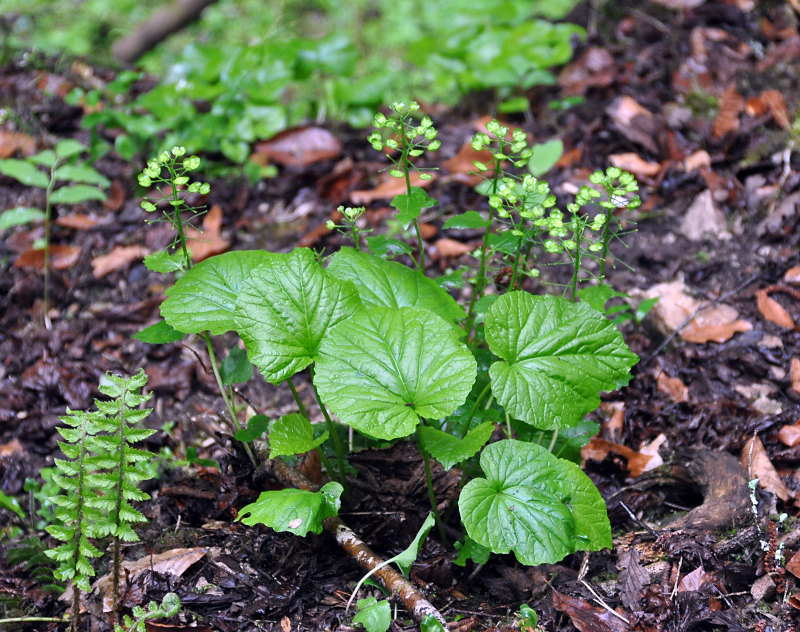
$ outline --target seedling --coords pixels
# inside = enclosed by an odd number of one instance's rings
[[[24,224],[43,219],[45,232],[43,245],[44,271],[44,285],[43,306],[44,324],[47,329],[51,328],[49,309],[50,301],[50,254],[53,204],[73,205],[91,200],[104,200],[106,196],[98,187],[106,188],[111,184],[105,177],[90,166],[80,161],[78,156],[87,149],[79,142],[69,138],[58,142],[53,150],[45,150],[23,160],[17,159],[8,159],[0,160],[0,173],[13,178],[25,185],[45,189],[45,202],[43,211],[37,208],[19,207],[5,211],[0,217],[0,231],[14,225]],[[58,182],[63,184],[57,187]]]

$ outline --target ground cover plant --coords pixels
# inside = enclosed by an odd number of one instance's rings
[[[25,54],[0,72],[0,159],[23,160],[73,137],[89,149],[79,157],[111,181],[107,198],[52,207],[52,244],[71,248],[73,260],[51,266],[51,329],[42,326],[42,269],[22,267],[25,253],[43,245],[44,223],[13,214],[0,239],[0,620],[11,629],[66,629],[69,598],[44,552],[61,544],[45,528],[56,525],[58,419],[92,409],[105,373],[147,376],[146,448],[159,456],[146,462],[141,488],[152,498],[132,503],[148,520],[131,525],[141,541],[122,544],[121,606],[115,623],[126,629],[325,629],[460,630],[790,630],[796,608],[797,401],[796,250],[796,20],[789,5],[709,0],[694,8],[583,4],[570,17],[589,33],[553,86],[475,94],[452,110],[428,100],[418,109],[381,107],[373,133],[334,126],[290,130],[275,141],[292,143],[290,164],[259,149],[250,176],[278,175],[265,181],[220,178],[234,164],[219,152],[192,152],[142,128],[141,144],[118,127],[83,126],[105,93],[127,104],[153,83],[137,69],[117,75],[85,63]],[[610,386],[569,398],[578,408],[601,402],[574,426],[538,427],[563,409],[539,411],[522,396],[539,359],[512,353],[534,348],[523,325],[583,313],[622,335],[624,366]],[[165,321],[183,293],[216,299],[221,287],[231,290],[216,307],[230,312],[230,331],[217,331],[213,318],[180,332]],[[332,309],[321,316],[348,315],[313,344],[284,324],[283,314],[308,313],[316,287]],[[575,498],[602,498],[600,529],[610,528],[612,548],[587,551]],[[83,627],[110,628],[111,573],[84,595]],[[45,190],[0,174],[0,209],[44,206]],[[547,553],[562,560],[529,565],[546,547],[527,546],[550,527],[561,539]],[[108,538],[96,538],[93,568],[99,577],[114,567]],[[533,115],[498,116],[497,105],[524,96]],[[377,343],[391,350],[421,350],[411,361],[398,351],[376,372]],[[335,142],[314,158],[308,134],[323,132]],[[529,461],[565,475],[557,483],[531,475]],[[399,10],[388,40],[414,24]],[[367,392],[395,410],[364,409]],[[485,525],[520,526],[511,539]],[[537,385],[531,401],[559,402]],[[225,280],[238,265],[242,285],[230,289]],[[148,620],[174,613],[179,593],[182,611],[167,623]],[[475,381],[459,379],[472,358]],[[542,363],[569,377],[548,355]]]

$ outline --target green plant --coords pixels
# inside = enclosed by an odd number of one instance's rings
[[[47,329],[51,327],[49,310],[50,284],[50,253],[53,205],[58,204],[72,205],[91,200],[104,200],[106,196],[98,187],[109,187],[110,181],[78,157],[87,149],[80,142],[70,139],[65,139],[58,142],[52,150],[45,150],[25,159],[0,159],[0,173],[13,178],[25,185],[41,188],[45,191],[44,211],[35,208],[19,207],[5,211],[0,217],[0,230],[16,225],[44,219],[45,232],[43,245],[44,271],[44,287],[43,306],[44,322]],[[46,172],[39,168],[46,168]],[[63,184],[57,187],[58,182]]]
[[[477,456],[483,473],[465,484],[458,505],[462,525],[471,541],[495,553],[513,552],[524,565],[554,562],[575,551],[608,547],[611,534],[601,495],[578,466],[551,453],[559,441],[558,429],[571,429],[599,404],[599,393],[624,384],[637,357],[628,350],[615,326],[591,306],[554,296],[536,296],[513,289],[493,301],[469,346],[462,341],[475,322],[435,281],[426,277],[421,255],[412,269],[359,249],[344,248],[331,256],[325,268],[312,251],[299,247],[290,253],[231,252],[213,257],[189,269],[169,290],[160,310],[167,324],[182,333],[237,331],[251,361],[269,383],[282,384],[307,367],[339,463],[338,474],[325,467],[338,482],[327,483],[320,491],[286,490],[267,492],[239,513],[243,520],[302,535],[321,532],[323,521],[338,511],[344,480],[343,450],[334,418],[371,441],[391,441],[414,436],[424,462],[430,500],[441,538],[445,540],[431,479],[431,456],[448,469]],[[490,204],[517,244],[521,231],[529,257],[543,240],[526,235],[519,218],[533,224],[556,206],[547,186],[533,177],[506,180],[500,169],[511,153],[523,168],[531,158],[524,138],[518,135],[507,144],[502,127],[496,124],[495,174],[489,178]],[[423,118],[418,125],[411,123],[412,105],[395,104],[392,117],[377,118],[378,127],[399,135],[392,172],[406,179],[433,126]],[[300,413],[272,428],[269,441],[287,446],[286,434],[295,437],[290,448],[272,454],[300,453],[320,446],[298,397]],[[431,202],[407,185],[406,191],[394,205],[403,221],[410,224]],[[505,419],[506,438],[486,445],[496,426],[490,419]],[[382,149],[393,138],[372,135],[369,141]],[[537,443],[548,432],[550,449]],[[523,195],[511,195],[519,181]],[[481,220],[488,233],[492,222]]]
[[[64,439],[59,445],[66,459],[57,459],[53,481],[62,491],[50,500],[57,506],[55,515],[60,523],[47,526],[47,531],[63,544],[45,553],[59,564],[54,576],[62,581],[73,581],[71,628],[74,632],[78,629],[80,592],[90,590],[89,578],[95,574],[91,560],[103,554],[90,540],[112,536],[113,625],[119,607],[120,543],[139,540],[131,525],[147,520],[130,502],[149,499],[149,494],[139,490],[137,484],[150,477],[137,465],[156,456],[150,452],[132,446],[153,434],[154,430],[138,428],[137,424],[149,415],[150,410],[138,408],[151,397],[140,392],[148,379],[142,369],[137,374],[129,378],[108,374],[98,388],[109,400],[95,400],[96,412],[70,411],[60,420],[66,425],[57,429]]]
[[[179,597],[174,593],[166,593],[163,598],[160,605],[152,601],[148,603],[147,609],[136,605],[132,610],[132,616],[125,615],[123,619],[123,626],[115,625],[114,632],[144,632],[147,628],[147,621],[175,616],[181,610],[181,602]]]

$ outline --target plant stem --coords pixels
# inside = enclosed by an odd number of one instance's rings
[[[557,427],[556,427],[553,432],[553,437],[552,435],[551,441],[548,448],[548,452],[552,452],[554,448],[559,435],[559,431]]]
[[[612,209],[606,209],[606,220],[603,228],[602,239],[602,248],[601,253],[599,279],[602,280],[605,276],[605,268],[609,250],[609,246],[612,235],[610,226],[613,215]],[[609,199],[611,196],[609,193]]]
[[[172,196],[173,200],[176,204],[173,205],[173,218],[172,222],[177,232],[182,251],[185,266],[188,271],[192,266],[191,257],[187,246],[185,233],[183,227],[181,215],[181,208],[178,202],[182,203],[177,186],[175,182],[177,175],[174,170],[174,167],[169,166],[170,176],[170,182],[172,190]]]
[[[231,421],[231,429],[234,435],[241,429],[233,402],[227,393],[219,371],[219,365],[214,352],[210,334],[206,331],[200,335],[206,342],[209,358],[213,373]],[[257,468],[258,464],[248,442],[243,442],[244,448],[253,466]]]
[[[423,457],[426,479],[426,483],[429,499],[442,543],[448,547],[448,540],[441,517],[439,513],[434,491],[429,456],[425,447],[420,423],[417,427],[417,437],[419,449]]]
[[[577,298],[577,286],[581,262],[581,248],[584,226],[583,222],[580,217],[574,216],[572,222],[575,227],[573,230],[573,238],[575,242],[575,253],[573,261],[574,263],[573,275],[570,284],[570,298],[571,302],[576,302]]]
[[[301,414],[310,420],[307,410],[300,397],[290,377],[287,380],[291,391]],[[334,471],[329,460],[325,454],[321,446],[316,449],[319,455],[321,461],[326,470],[332,479],[334,476]]]
[[[488,382],[487,384],[478,396],[471,410],[466,424],[467,428],[468,428],[480,404],[483,400],[486,395],[491,389],[491,382]]]
[[[25,622],[56,622],[60,623],[69,621],[69,617],[56,618],[58,617],[16,617],[12,618],[6,618],[0,619],[0,624],[10,623]]]
[[[312,366],[311,371],[311,383],[316,399],[325,419],[330,434],[333,441],[337,459],[340,479],[339,482],[344,486],[346,481],[345,474],[345,456],[336,427],[319,395],[318,391],[313,381],[314,373]]]
[[[520,235],[517,243],[514,262],[512,269],[512,273],[511,280],[509,284],[508,291],[513,291],[515,288],[519,265],[521,257],[521,252],[523,236]]]
[[[44,244],[44,281],[43,304],[44,325],[47,330],[51,329],[52,325],[49,314],[50,296],[50,247],[52,228],[52,208],[51,197],[55,183],[55,172],[60,163],[57,159],[51,167],[49,182],[45,194],[45,216],[44,227],[45,231]]]
[[[400,160],[404,175],[406,186],[406,195],[410,198],[411,194],[410,171],[409,166],[408,153],[410,149],[405,134],[406,125],[404,116],[401,120],[401,142],[402,150]],[[414,218],[413,223],[416,232],[419,254],[419,260],[415,262],[418,271],[424,275],[425,267],[424,245],[422,239],[420,226],[417,218]]]
[[[512,429],[510,421],[510,418],[507,411],[504,411],[505,415],[506,427],[506,434],[508,439],[512,439]]]

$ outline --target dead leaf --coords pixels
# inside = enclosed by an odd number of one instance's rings
[[[113,212],[120,209],[125,199],[125,193],[123,188],[117,180],[112,181],[108,195],[102,204],[104,208]]]
[[[583,144],[565,151],[556,163],[555,167],[562,168],[566,168],[571,167],[577,163],[583,158],[584,148]]]
[[[740,126],[739,115],[744,109],[745,105],[743,97],[737,92],[735,84],[730,84],[726,89],[722,96],[718,112],[713,124],[713,134],[714,138],[719,139],[730,133],[738,131]]]
[[[800,578],[800,552],[797,552],[790,558],[786,564],[785,569],[789,572],[796,577]]]
[[[646,161],[637,154],[632,152],[627,153],[613,154],[608,157],[611,164],[614,166],[629,172],[638,177],[652,177],[657,175],[661,170],[663,166],[659,163]]]
[[[10,442],[4,444],[0,444],[0,459],[7,457],[14,454],[23,452],[23,446],[17,438],[13,438]]]
[[[770,297],[767,289],[761,289],[756,292],[757,304],[759,310],[765,319],[787,329],[795,329],[795,324],[792,318],[784,307],[774,299]]]
[[[428,223],[422,222],[419,226],[421,236],[423,240],[428,241],[430,240],[437,234],[438,230],[435,225]]]
[[[559,74],[558,83],[566,96],[583,96],[591,87],[606,87],[612,84],[616,76],[616,69],[613,56],[603,47],[591,47],[570,63]]]
[[[385,178],[372,190],[351,191],[350,198],[353,204],[362,205],[368,204],[376,200],[387,199],[391,199],[398,195],[406,192],[406,186],[405,179],[392,177],[387,174]],[[410,179],[411,185],[426,188],[436,179],[436,174],[430,174],[433,176],[431,180],[421,180],[418,173],[410,173]]]
[[[18,151],[24,156],[29,156],[36,152],[36,143],[33,137],[23,133],[8,130],[4,128],[0,128],[0,159],[5,159],[11,157]]]
[[[667,394],[674,402],[679,403],[688,401],[688,387],[684,384],[680,378],[671,377],[662,372],[657,376],[657,387],[658,391]]]
[[[196,263],[216,254],[220,254],[227,251],[230,245],[229,241],[221,236],[221,230],[223,218],[222,207],[218,204],[214,204],[203,218],[202,227],[202,232],[191,226],[187,227],[185,231],[188,247],[191,253],[192,261]]]
[[[761,93],[760,98],[770,112],[775,123],[784,130],[788,130],[791,126],[791,118],[783,95],[777,90],[771,89]]]
[[[99,219],[94,215],[90,215],[79,213],[71,213],[66,215],[60,216],[56,219],[56,223],[60,226],[77,230],[82,231],[91,229],[99,224]]]
[[[619,96],[606,108],[606,112],[620,132],[629,140],[640,145],[653,154],[659,154],[659,149],[654,139],[657,134],[657,125],[652,113],[629,96]]]
[[[661,456],[659,451],[662,445],[667,444],[667,438],[664,433],[660,433],[656,437],[649,442],[641,446],[639,452],[640,454],[653,457],[646,463],[643,471],[649,471],[657,468],[663,465],[663,459]]]
[[[553,608],[567,614],[577,629],[581,632],[630,632],[631,628],[629,624],[603,608],[592,606],[585,600],[564,595],[553,589]]]
[[[790,268],[784,273],[783,280],[787,283],[795,285],[800,284],[800,266],[795,266]]]
[[[489,167],[493,165],[494,160],[490,152],[487,150],[476,151],[472,146],[471,142],[466,142],[459,149],[458,153],[454,156],[443,162],[442,165],[450,174],[450,179],[470,186],[474,186],[481,182],[483,178],[478,172],[473,162],[477,161],[482,163]]]
[[[794,424],[781,426],[778,433],[778,437],[780,441],[789,447],[794,447],[800,443],[800,420]]]
[[[328,131],[323,128],[312,126],[303,126],[284,130],[269,140],[256,143],[254,154],[249,159],[264,165],[269,161],[288,166],[304,166],[315,163],[336,158],[341,154],[342,148],[340,141]]]
[[[132,246],[115,246],[109,253],[95,257],[92,261],[93,273],[95,278],[99,279],[116,270],[125,268],[131,263],[142,259],[148,252],[142,245],[134,245]]]
[[[787,501],[795,496],[782,481],[770,460],[759,437],[752,437],[745,443],[740,456],[740,462],[748,471],[748,476],[751,480],[755,478],[759,479],[759,486],[782,500]]]
[[[683,166],[686,171],[690,172],[701,169],[711,169],[711,158],[708,152],[704,150],[698,150],[686,158],[683,162]]]
[[[291,632],[292,627],[290,619],[286,616],[285,616],[281,618],[280,625],[283,632]]]
[[[711,189],[706,189],[697,195],[687,210],[678,230],[689,239],[695,241],[700,241],[710,236],[716,239],[726,240],[731,238],[731,234],[727,228],[727,219],[722,211],[716,203]]]
[[[581,454],[584,460],[590,460],[600,462],[604,460],[608,454],[613,454],[626,458],[628,471],[632,479],[636,478],[649,469],[648,464],[654,458],[653,455],[643,454],[625,446],[594,436],[589,443],[581,449]]]
[[[723,304],[706,307],[709,302],[702,302],[688,295],[682,280],[658,284],[644,291],[633,290],[629,293],[636,298],[646,299],[659,297],[659,300],[648,315],[663,334],[669,335],[684,323],[690,315],[695,314],[694,319],[680,333],[681,338],[689,342],[702,343],[711,341],[724,342],[736,333],[752,329],[752,325],[747,321],[738,319],[738,313],[733,307]]]
[[[446,258],[455,258],[473,251],[473,248],[467,244],[448,238],[440,238],[434,244],[435,248],[440,256]]]
[[[621,438],[623,429],[625,412],[625,403],[617,400],[612,402],[601,402],[600,409],[607,416],[602,425],[602,436],[609,440],[618,442]]]
[[[77,246],[54,244],[50,246],[50,268],[60,270],[68,269],[75,265],[79,259],[81,254],[81,249]],[[44,270],[44,248],[32,249],[23,252],[14,262],[14,266],[21,268],[26,267]]]
[[[790,375],[791,387],[795,392],[800,393],[800,359],[794,356],[791,361],[790,370]]]
[[[702,567],[698,567],[693,571],[686,575],[681,581],[678,588],[678,592],[699,591],[704,583],[706,582],[706,573]]]
[[[180,548],[153,555],[146,555],[134,561],[122,561],[121,566],[121,575],[126,578],[127,585],[136,585],[136,577],[140,574],[151,570],[157,573],[169,575],[175,578],[180,577],[190,567],[205,556],[209,549],[204,547],[195,547],[193,548]],[[110,612],[112,607],[112,574],[108,573],[94,582],[92,586],[93,591],[97,590],[102,595],[104,612]]]
[[[625,607],[632,611],[636,611],[641,609],[639,603],[644,587],[651,583],[649,575],[640,563],[639,556],[636,548],[632,547],[620,554],[619,559],[616,565],[620,572],[618,578],[618,582],[620,589],[620,599]]]

